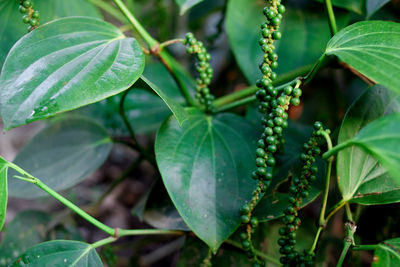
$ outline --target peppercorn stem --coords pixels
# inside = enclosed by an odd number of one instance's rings
[[[154,47],[156,45],[158,45],[158,43],[144,28],[129,10],[123,2],[122,0],[113,0],[113,1],[118,7],[132,25],[137,32],[143,39],[146,42],[150,49]]]
[[[323,228],[321,225],[320,228],[319,226],[313,242],[312,246],[310,250],[310,252],[314,252],[316,248],[316,246],[318,242],[323,229]]]
[[[306,84],[312,80],[318,71],[320,69],[325,66],[329,63],[329,59],[326,55],[325,53],[324,53],[313,66],[311,69],[304,78],[303,80],[305,84]]]
[[[166,41],[160,44],[158,49],[160,50],[158,51],[161,51],[167,46],[178,43],[183,43],[184,41],[185,40],[181,38],[179,39],[174,39]]]
[[[281,266],[281,264],[278,260],[273,257],[262,252],[258,250],[254,250],[254,253],[258,256],[266,260],[279,266]],[[224,243],[228,244],[237,248],[243,250],[243,248],[240,243],[237,242],[229,239],[224,242]]]
[[[334,13],[332,5],[331,0],[324,0],[325,6],[328,14],[329,24],[331,32],[331,35],[334,36],[337,32],[337,27]]]
[[[222,106],[230,103],[253,95],[260,89],[255,86],[251,86],[249,87],[236,92],[234,92],[219,98],[214,101],[214,105],[217,107],[221,107]],[[312,69],[313,65],[306,65],[295,70],[284,74],[279,75],[277,79],[273,81],[273,85],[275,85],[283,83],[291,83],[295,80],[300,76],[306,74]]]
[[[325,217],[327,202],[328,198],[330,181],[332,165],[333,161],[333,157],[329,157],[328,160],[328,165],[326,173],[325,183],[321,205],[321,207],[319,215],[319,224],[320,226],[324,226],[326,222]],[[327,130],[322,130],[317,132],[325,138],[328,147],[328,151],[332,149],[332,143],[331,139]]]

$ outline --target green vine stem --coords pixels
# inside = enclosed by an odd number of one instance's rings
[[[23,175],[25,177],[17,176],[13,177],[34,184],[67,207],[68,208],[99,229],[112,236],[100,241],[93,244],[93,247],[97,247],[113,242],[119,238],[119,237],[135,235],[158,235],[162,234],[177,235],[181,235],[185,233],[181,231],[168,230],[160,229],[126,229],[112,228],[104,224],[93,217],[87,213],[70,201],[49,187],[45,184],[39,179],[31,175],[18,166],[8,161],[8,166],[12,168]]]
[[[331,0],[324,0],[325,6],[328,14],[329,24],[332,36],[336,34],[337,32],[337,27],[334,13],[332,5]]]
[[[356,245],[351,248],[352,250],[357,251],[375,250],[380,246],[376,244],[374,245]]]
[[[143,39],[147,44],[151,50],[153,47],[158,46],[158,42],[149,34],[139,22],[132,14],[123,2],[122,0],[113,0],[113,1],[118,7],[132,25],[137,32]]]
[[[122,15],[119,9],[115,8],[114,6],[107,2],[102,0],[87,0],[110,15],[114,18],[123,23],[123,24],[127,24],[128,22],[128,21],[124,16],[120,16]]]
[[[353,222],[348,222],[345,224],[346,236],[344,240],[344,246],[341,255],[337,264],[337,267],[341,267],[348,252],[351,246],[354,245],[354,234],[356,230],[357,227],[356,226]]]
[[[252,96],[257,92],[258,88],[255,86],[251,86],[242,90],[220,97],[214,101],[214,105],[218,108],[231,103],[247,97]],[[277,87],[279,88],[292,83],[299,77],[308,73],[313,67],[313,65],[306,65],[295,70],[284,74],[279,75],[272,83],[274,85],[285,83],[284,85]]]

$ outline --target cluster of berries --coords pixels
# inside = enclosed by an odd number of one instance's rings
[[[215,112],[213,105],[214,96],[210,92],[209,86],[211,82],[213,75],[213,70],[211,67],[209,62],[211,58],[211,56],[207,51],[203,43],[195,38],[192,33],[187,33],[184,40],[184,44],[188,46],[186,50],[188,54],[196,54],[198,62],[196,65],[196,69],[199,75],[196,81],[196,98],[199,102],[205,106],[206,112]]]
[[[24,23],[29,25],[28,27],[28,31],[31,31],[35,29],[39,25],[40,15],[39,11],[35,10],[34,10],[32,1],[27,0],[19,0],[20,5],[19,8],[19,13],[24,14],[22,19]]]
[[[318,168],[314,165],[316,158],[321,152],[321,151],[318,145],[319,131],[323,130],[322,124],[319,122],[315,122],[312,136],[308,142],[303,145],[303,153],[300,154],[300,158],[303,163],[300,177],[292,177],[289,189],[289,205],[285,210],[282,219],[284,226],[279,229],[279,233],[281,237],[278,241],[281,255],[280,261],[283,265],[288,267],[295,266],[302,266],[306,267],[310,266],[314,266],[314,253],[306,251],[302,253],[297,252],[294,247],[296,243],[296,232],[301,223],[301,221],[298,215],[303,199],[308,197],[311,187],[310,183],[316,180],[316,173],[318,172]]]

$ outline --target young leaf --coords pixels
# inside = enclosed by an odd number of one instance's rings
[[[168,96],[158,87],[153,83],[146,78],[146,77],[142,76],[141,78],[146,84],[150,86],[150,88],[154,90],[162,99],[172,112],[176,118],[180,125],[187,119],[189,115],[182,106],[173,99]]]
[[[180,7],[180,14],[182,15],[188,10],[199,3],[203,1],[204,0],[175,0],[176,2]]]
[[[80,182],[101,165],[105,160],[110,152],[112,146],[112,142],[106,131],[101,127],[95,123],[86,119],[75,118],[75,119],[62,120],[51,124],[41,131],[24,146],[15,159],[14,163],[34,176],[40,179],[48,186],[57,191],[63,190],[71,187]],[[11,196],[30,199],[48,195],[33,184],[11,177],[17,173],[13,169],[9,175],[9,192]]]
[[[374,259],[372,263],[372,267],[395,267],[400,266],[400,238],[395,238],[393,239],[387,240],[383,242],[379,243],[378,247],[375,251],[374,255]]]
[[[85,17],[70,17],[56,20],[41,26],[19,40],[13,47],[8,55],[0,76],[0,111],[6,130],[15,127],[52,116],[58,113],[70,110],[99,101],[129,88],[142,74],[144,66],[144,58],[142,50],[136,40],[132,38],[126,38],[120,30],[114,26],[101,20]]]
[[[386,4],[391,0],[366,0],[366,14],[367,18],[371,17],[372,15]]]
[[[328,43],[325,54],[330,55],[335,55],[365,76],[377,83],[381,84],[397,93],[400,93],[400,77],[398,74],[400,71],[400,24],[387,21],[363,21],[351,25],[338,32]]]
[[[18,256],[30,247],[42,242],[46,241],[46,231],[47,233],[46,225],[50,222],[51,218],[50,215],[41,211],[24,211],[17,214],[11,222],[6,226],[4,237],[0,245],[0,266],[7,266],[17,259]]]
[[[0,34],[1,38],[0,55],[0,67],[1,67],[9,51],[17,40],[27,33],[27,25],[22,22],[22,14],[18,11],[19,3],[18,1],[10,0],[2,0],[0,3]],[[34,3],[35,10],[40,10],[40,24],[46,23],[54,19],[70,16],[86,16],[98,18],[102,18],[101,14],[94,5],[93,5],[86,0],[54,0],[50,1],[46,0],[35,0]]]
[[[383,117],[369,124],[359,132],[357,136],[350,141],[350,143],[360,146],[371,154],[387,169],[393,180],[397,185],[400,185],[400,155],[398,152],[400,145],[400,113],[397,113]]]
[[[339,151],[337,158],[337,164],[338,182],[339,188],[345,200],[362,204],[380,204],[391,203],[400,201],[400,186],[395,183],[393,179],[377,160],[363,149],[356,146]],[[341,126],[338,139],[338,143],[342,143],[355,137],[363,127],[382,116],[400,112],[400,97],[389,90],[381,86],[375,86],[368,89],[351,105],[346,114]]]
[[[0,156],[0,231],[1,231],[4,225],[5,220],[6,216],[7,205],[8,197],[7,176],[8,166],[8,162],[5,160]]]
[[[240,224],[240,217],[239,208],[250,199],[256,184],[250,177],[255,158],[255,141],[259,136],[254,130],[253,125],[242,118],[232,114],[223,114],[213,117],[199,113],[190,115],[181,128],[173,116],[166,120],[160,128],[157,135],[155,146],[156,158],[164,183],[173,202],[186,224],[195,232],[197,236],[208,244],[214,250],[218,248],[224,240],[228,238]]]
[[[276,53],[279,55],[277,73],[282,74],[307,65],[312,64],[319,58],[324,48],[330,37],[330,33],[329,26],[326,22],[326,16],[321,12],[317,12],[288,6],[281,24],[280,29],[282,33],[282,39],[274,43],[276,49]],[[260,78],[260,71],[258,65],[262,60],[263,53],[258,43],[261,36],[260,25],[265,22],[265,17],[262,13],[262,10],[265,5],[265,1],[231,0],[228,4],[226,18],[226,27],[229,40],[233,53],[240,68],[249,82],[253,84]],[[338,16],[338,23],[348,19],[344,17]],[[292,48],[295,43],[296,49]]]
[[[102,262],[95,249],[90,245],[82,242],[62,240],[45,242],[30,248],[21,255],[18,258],[11,266],[58,266],[62,264],[66,266],[93,267],[101,267],[103,266]]]

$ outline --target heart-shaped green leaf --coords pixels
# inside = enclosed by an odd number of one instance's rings
[[[400,238],[395,238],[393,239],[387,240],[383,242],[379,243],[378,247],[375,251],[374,255],[374,259],[372,263],[372,267],[395,267],[400,266]]]
[[[188,226],[204,241],[214,250],[218,248],[222,242],[230,236],[240,224],[240,207],[250,199],[256,184],[250,177],[255,158],[255,141],[259,136],[254,130],[253,125],[242,118],[232,114],[223,114],[213,117],[198,113],[193,113],[181,128],[173,116],[166,120],[160,128],[157,135],[155,149],[157,162],[165,185],[170,196],[178,211]]]
[[[7,178],[8,166],[8,162],[5,160],[0,156],[0,232],[2,229],[5,221],[6,215],[8,196]]]
[[[330,33],[329,26],[326,21],[326,15],[322,12],[317,12],[303,8],[295,8],[288,5],[280,29],[282,33],[282,39],[274,43],[276,48],[276,52],[279,56],[277,73],[282,74],[307,65],[312,64],[319,58],[330,37]],[[226,27],[229,40],[233,53],[240,68],[249,82],[254,84],[261,74],[258,65],[262,60],[263,53],[259,45],[259,40],[261,37],[260,25],[265,22],[265,17],[262,12],[265,5],[264,1],[230,0],[228,3],[226,18]],[[337,19],[340,25],[345,18],[341,16]],[[294,44],[297,49],[292,49]]]
[[[95,249],[90,245],[82,242],[62,240],[45,242],[30,248],[21,255],[18,258],[11,266],[60,266],[61,264],[65,266],[94,267],[101,267],[103,266],[102,262]]]
[[[48,214],[41,211],[24,211],[17,214],[11,222],[9,222],[5,230],[4,237],[0,245],[0,266],[7,266],[17,259],[18,256],[30,247],[46,240],[46,231],[47,233],[46,225],[50,222],[51,218]]]
[[[0,3],[0,34],[1,38],[0,55],[0,67],[1,67],[9,51],[16,41],[28,32],[27,25],[22,22],[22,15],[18,10],[19,2],[12,0],[2,0]],[[50,0],[52,1],[44,0],[35,0],[34,3],[35,10],[40,10],[40,24],[46,23],[54,19],[70,16],[88,16],[98,18],[102,17],[99,11],[87,0]]]
[[[34,121],[50,117],[58,113],[70,110],[99,101],[129,88],[139,77],[143,71],[144,65],[144,58],[142,50],[136,40],[132,38],[126,38],[118,28],[101,20],[87,17],[70,17],[53,21],[38,28],[20,39],[13,47],[8,55],[0,76],[0,111],[6,130]]]
[[[356,146],[344,149],[338,153],[337,162],[338,184],[341,192],[345,200],[362,204],[382,204],[400,201],[400,186],[396,184],[388,173],[377,160],[363,149]],[[363,127],[382,116],[400,112],[400,97],[389,90],[381,86],[375,86],[368,89],[351,105],[344,118],[339,134],[338,144],[354,138]]]
[[[112,146],[112,142],[105,129],[89,120],[76,118],[74,119],[62,120],[51,124],[41,131],[24,146],[15,159],[14,163],[42,181],[51,188],[57,191],[63,190],[71,187],[80,182],[99,167],[105,160],[110,152]],[[47,196],[45,192],[39,189],[35,185],[11,177],[17,173],[13,169],[9,174],[9,192],[12,196],[29,199],[38,197]]]
[[[400,92],[400,77],[398,74],[400,71],[400,23],[385,21],[365,21],[358,22],[347,27],[338,32],[328,43],[325,54],[330,55],[335,55],[365,76],[379,84],[381,84],[390,89],[398,93]]]
[[[180,9],[180,14],[182,15],[188,10],[199,3],[203,1],[204,0],[175,0],[178,5],[179,5]]]
[[[385,168],[386,168],[396,184],[400,185],[400,155],[398,152],[400,145],[400,113],[393,114],[383,117],[369,124],[359,132],[357,136],[350,141],[350,143],[360,146],[370,153],[382,163]]]

